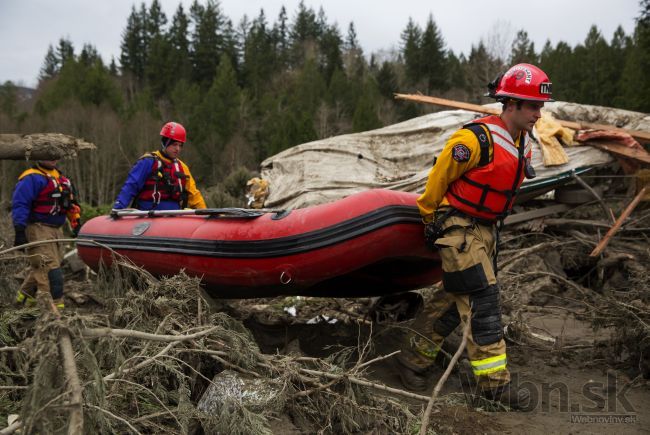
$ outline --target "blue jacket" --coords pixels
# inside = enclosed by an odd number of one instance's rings
[[[138,160],[131,169],[124,184],[121,189],[113,206],[114,209],[123,209],[132,206],[141,210],[152,210],[154,207],[153,201],[149,201],[137,200],[135,204],[131,205],[132,201],[138,197],[144,186],[146,181],[151,175],[156,160],[152,157],[145,157]],[[187,166],[184,162],[180,162],[184,169],[184,173],[189,177],[186,187],[189,194],[189,208],[207,208],[201,194],[196,187],[194,180]],[[154,208],[157,210],[179,210],[180,206],[178,201],[162,201]]]
[[[12,199],[12,218],[14,226],[26,227],[28,223],[36,222],[40,222],[56,226],[61,226],[65,223],[66,217],[65,213],[56,215],[37,213],[32,212],[32,204],[39,194],[48,184],[48,180],[46,176],[38,174],[29,174],[20,179],[15,187]]]

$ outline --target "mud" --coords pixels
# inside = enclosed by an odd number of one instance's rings
[[[507,412],[494,404],[477,399],[466,355],[444,385],[430,421],[430,431],[442,434],[471,433],[621,433],[650,433],[650,285],[648,237],[644,232],[618,234],[601,258],[588,257],[599,238],[596,230],[550,227],[542,219],[506,231],[499,276],[502,292],[503,320],[508,348],[508,362],[515,382],[529,390],[534,402],[527,412]],[[379,301],[370,297],[357,299],[289,297],[210,301],[213,311],[222,312],[241,322],[265,355],[286,356],[288,362],[308,357],[334,361],[345,370],[357,361],[360,349],[366,349],[365,360],[388,354],[397,349],[404,332],[422,301],[439,288],[435,287]],[[116,314],[109,311],[113,291],[86,270],[66,265],[66,312],[77,314],[84,323],[99,323]],[[0,261],[0,346],[15,345],[3,340],[27,337],[33,321],[23,319],[11,302],[25,268],[19,257]],[[291,408],[296,399],[289,398],[284,409],[268,419],[267,429],[274,434],[341,433],[341,426],[321,426]],[[367,366],[365,378],[398,389],[404,389],[389,358]],[[175,301],[162,299],[132,318],[152,326],[151,333],[174,311]],[[412,416],[421,416],[426,402],[392,394],[391,401],[407,408]],[[6,409],[20,410],[20,391],[7,394],[0,392],[0,418],[6,418]],[[366,417],[350,433],[380,433]],[[631,217],[643,227],[650,218],[649,207],[643,206]],[[191,326],[198,308],[192,302],[179,319]],[[600,211],[596,206],[566,215],[575,218],[591,218]],[[430,374],[430,387],[423,395],[429,397],[442,371],[435,368]],[[10,369],[15,368],[8,353],[0,351],[0,362]],[[545,243],[542,249],[512,261],[521,251]],[[389,394],[369,388],[362,394],[383,398]],[[453,349],[460,343],[459,330],[448,339]],[[188,396],[197,404],[206,384]],[[341,383],[331,390],[356,395],[355,390],[339,388]],[[211,380],[215,374],[205,365],[198,365]],[[8,242],[12,231],[5,222],[4,240]],[[399,433],[418,433],[417,425]],[[201,433],[200,429],[190,427],[190,433]],[[344,406],[333,400],[331,407]],[[6,421],[0,421],[0,428],[6,427]]]

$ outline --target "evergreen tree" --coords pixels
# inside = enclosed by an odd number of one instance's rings
[[[145,59],[145,47],[143,37],[145,24],[142,20],[141,16],[136,10],[135,6],[132,6],[131,12],[127,20],[127,24],[122,36],[120,62],[122,68],[122,72],[126,74],[131,74],[140,81],[144,79]]]
[[[111,60],[109,67],[109,72],[111,76],[116,77],[118,74],[118,69],[115,60],[115,59],[112,55]]]
[[[288,20],[286,10],[284,6],[282,6],[277,19],[274,25],[272,34],[275,53],[275,56],[278,62],[278,67],[283,68],[287,65],[289,53],[289,35]]]
[[[359,45],[355,28],[354,23],[355,22],[350,22],[348,28],[347,34],[344,46],[345,51],[346,50],[351,50],[355,49],[360,46]]]
[[[196,142],[202,152],[202,157],[212,164],[218,159],[219,153],[230,139],[236,130],[239,114],[240,90],[237,83],[237,78],[229,57],[223,53],[215,77],[209,90],[205,96],[195,116],[192,129],[195,133]]]
[[[60,63],[59,59],[56,55],[53,46],[50,44],[42,66],[40,72],[39,79],[40,81],[50,79],[57,75],[59,71],[60,67]]]
[[[429,95],[434,90],[443,90],[447,88],[448,69],[445,55],[444,42],[432,15],[430,14],[424,31],[422,34],[419,50],[420,59],[419,64],[420,71],[416,76],[425,78],[427,88],[426,90]]]
[[[634,34],[632,40],[632,45],[629,49],[621,80],[622,101],[625,101],[626,107],[632,110],[636,110],[646,112],[650,112],[650,77],[647,75],[650,70],[650,0],[642,0],[640,3],[641,11],[636,23]]]
[[[463,54],[459,57],[457,57],[452,50],[448,50],[446,58],[447,58],[448,74],[447,82],[451,88],[458,89],[467,89],[467,81],[464,66],[463,66],[466,61]]]
[[[69,39],[61,38],[58,45],[57,50],[57,58],[58,58],[61,69],[69,60],[74,59],[74,48],[72,43]]]
[[[150,38],[161,37],[165,32],[164,28],[167,23],[167,19],[164,13],[158,0],[153,0],[151,4],[147,15],[146,16],[146,30]]]
[[[247,35],[244,45],[243,74],[245,86],[251,90],[254,98],[258,98],[263,89],[267,87],[272,75],[275,63],[275,54],[272,36],[267,27],[266,18],[262,9],[259,16],[253,22]]]
[[[43,115],[74,100],[78,101],[84,105],[93,105],[98,106],[106,104],[116,111],[121,110],[121,95],[107,68],[103,64],[94,47],[86,45],[79,60],[70,58],[61,69],[57,80],[46,85],[37,102],[37,111]]]
[[[17,113],[17,100],[18,102],[16,86],[10,81],[5,81],[5,83],[0,86],[0,111],[5,114],[10,118],[14,117]]]
[[[236,32],[230,19],[225,19],[225,20],[222,26],[222,52],[229,57],[232,67],[238,77],[240,76],[240,52],[242,51],[238,42]]]
[[[205,6],[202,5],[196,0],[191,5],[190,12],[194,26],[194,31],[192,35],[192,50],[190,55],[193,67],[193,79],[203,86],[208,86],[212,82],[222,51],[223,42],[220,32],[224,19],[217,3],[213,0],[208,0]]]
[[[611,79],[613,81],[614,91],[614,98],[612,104],[615,107],[625,107],[625,102],[622,98],[623,89],[622,88],[622,79],[625,62],[629,54],[632,43],[631,38],[626,35],[622,27],[618,26],[613,35],[610,47]]]
[[[422,33],[418,25],[410,18],[409,19],[407,26],[401,35],[402,46],[401,49],[404,64],[407,83],[415,86],[420,79],[422,69],[420,52]]]
[[[553,98],[558,100],[567,101],[579,101],[579,91],[578,87],[580,78],[579,78],[581,66],[576,62],[572,61],[575,57],[572,49],[566,42],[560,41],[554,49],[548,40],[542,51],[540,58],[540,67],[546,72],[553,84]]]
[[[524,30],[519,30],[516,35],[511,52],[509,61],[511,65],[522,63],[538,64],[538,57],[535,51],[533,42],[529,40],[528,33]]]
[[[358,101],[353,117],[353,132],[359,132],[380,128],[382,125],[377,114],[379,95],[377,85],[373,79],[369,78],[365,83],[362,94]]]
[[[584,45],[578,45],[574,50],[574,59],[578,61],[578,65],[582,65],[580,81],[577,83],[580,94],[577,100],[583,103],[601,105],[610,105],[615,95],[615,82],[612,82],[612,69],[609,45],[595,25],[590,28],[590,29],[585,41]]]
[[[334,24],[333,26],[326,26],[326,27],[320,39],[320,69],[326,82],[328,84],[335,70],[343,68],[342,51],[341,52],[342,40],[339,30]]]
[[[145,82],[150,89],[154,98],[158,99],[166,95],[173,85],[177,78],[172,61],[172,46],[170,41],[166,35],[156,35],[150,40],[148,60],[145,69]]]
[[[182,4],[179,3],[178,7],[172,19],[168,34],[168,38],[170,45],[170,53],[169,60],[170,68],[173,72],[174,80],[189,79],[191,74],[190,49],[188,35],[189,25],[189,21],[188,17],[185,13]]]
[[[307,8],[302,0],[298,7],[298,11],[291,27],[290,34],[290,61],[292,66],[301,66],[306,59],[314,59],[316,56],[316,46],[319,35],[319,26],[316,20],[316,16],[312,8]]]
[[[87,67],[89,67],[97,63],[101,64],[103,67],[103,63],[99,54],[96,48],[89,44],[84,44],[81,51],[78,59],[81,64]]]
[[[365,61],[362,48],[358,42],[355,27],[353,21],[348,25],[348,30],[345,42],[343,46],[344,50],[343,55],[343,62],[344,68],[350,80],[357,82],[360,82],[363,78],[365,71]]]
[[[398,81],[397,76],[393,68],[392,64],[388,61],[384,61],[377,75],[377,81],[378,89],[381,95],[388,99],[393,99],[393,94],[398,91]]]
[[[467,79],[467,91],[470,97],[470,101],[475,102],[481,102],[481,97],[487,89],[487,84],[493,80],[497,74],[501,72],[501,62],[490,55],[481,40],[477,46],[472,46],[468,60],[465,66],[465,75]]]
[[[327,95],[327,101],[330,106],[333,107],[337,117],[349,116],[353,113],[356,106],[356,93],[344,72],[340,69],[336,69],[332,75],[328,88]]]

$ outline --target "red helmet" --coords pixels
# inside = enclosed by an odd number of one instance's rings
[[[160,134],[163,137],[171,139],[178,142],[185,143],[186,139],[186,131],[184,127],[180,124],[175,122],[167,122],[162,128]]]
[[[488,96],[499,99],[504,98],[510,98],[519,100],[538,101],[544,102],[555,101],[551,99],[551,90],[552,84],[546,74],[539,68],[530,64],[522,63],[513,66],[504,74],[488,86],[489,92]]]

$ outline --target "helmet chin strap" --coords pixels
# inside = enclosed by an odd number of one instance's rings
[[[171,144],[173,140],[170,138],[162,137],[161,140],[161,151],[164,156],[168,158],[169,158],[168,154],[166,152],[166,148]]]

